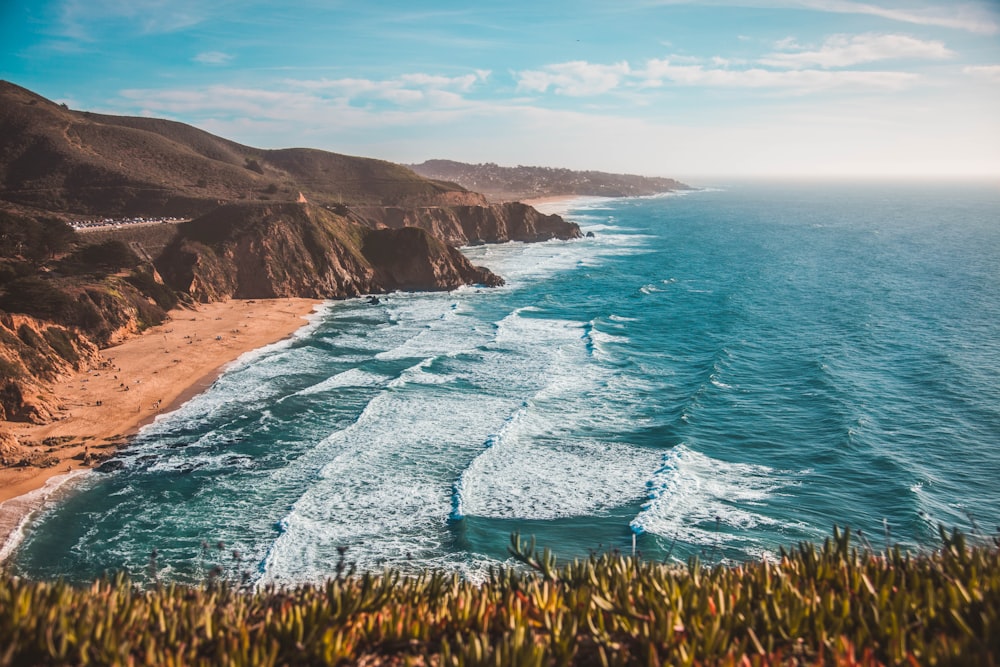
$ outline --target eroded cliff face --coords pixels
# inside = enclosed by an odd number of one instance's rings
[[[75,330],[25,316],[0,313],[0,420],[45,423],[50,421],[56,408],[49,386],[75,373],[101,364],[97,346]]]
[[[167,283],[203,302],[232,298],[308,297],[313,298],[340,298],[398,290],[442,290],[475,283],[495,285],[503,282],[487,270],[473,267],[462,254],[422,230],[376,230],[323,209],[300,203],[262,204],[231,204],[182,226],[178,237],[157,260],[157,268]]]
[[[414,227],[376,230],[366,234],[362,252],[375,268],[377,281],[386,291],[399,290],[449,290],[470,284],[480,284],[491,287],[502,285],[503,280],[485,268],[471,266],[468,261],[459,251],[421,229]]]
[[[579,227],[574,223],[566,221],[558,215],[546,215],[527,205],[516,201],[482,206],[455,205],[413,208],[393,207],[351,207],[352,218],[372,227],[398,229],[405,227],[414,227],[422,229],[452,245],[459,246],[482,243],[500,243],[510,241],[536,242],[554,239],[573,239],[582,236]]]

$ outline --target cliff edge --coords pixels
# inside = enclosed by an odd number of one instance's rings
[[[206,215],[179,226],[178,235],[156,260],[156,267],[168,285],[203,302],[236,298],[269,298],[278,297],[341,298],[400,290],[450,290],[466,284],[501,285],[504,281],[486,269],[473,266],[461,253],[421,228],[377,229],[363,225],[324,209],[304,203],[245,203],[225,205]]]
[[[482,206],[441,206],[414,208],[390,207],[351,207],[352,218],[375,228],[399,229],[405,227],[414,227],[422,229],[455,246],[460,246],[513,241],[536,242],[558,239],[568,240],[581,237],[579,226],[556,215],[546,215],[525,204],[516,201]]]

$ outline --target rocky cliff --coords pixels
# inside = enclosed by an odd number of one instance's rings
[[[394,207],[351,207],[351,214],[356,220],[377,228],[399,229],[405,227],[414,227],[422,229],[451,244],[457,246],[513,241],[534,242],[556,239],[573,239],[582,236],[577,224],[563,220],[559,215],[545,215],[530,206],[516,202],[479,206],[443,206],[412,208]]]
[[[99,363],[97,346],[73,329],[38,320],[29,316],[0,313],[0,420],[46,423],[51,420],[55,407],[49,386],[77,371],[93,367]]]
[[[484,268],[473,267],[461,253],[421,229],[373,229],[319,207],[297,203],[265,204],[229,204],[181,226],[177,237],[156,260],[156,266],[167,284],[204,302],[230,298],[308,297],[317,298],[339,298],[398,290],[444,290],[467,284],[500,285],[502,280]]]

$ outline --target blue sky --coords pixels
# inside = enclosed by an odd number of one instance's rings
[[[74,108],[118,114],[164,117],[186,122],[245,144],[269,148],[306,146],[409,163],[434,158],[570,167],[671,176],[694,181],[724,177],[1000,177],[1000,1],[929,2],[925,0],[644,0],[371,2],[303,0],[267,3],[250,0],[5,0],[0,3],[0,76]]]

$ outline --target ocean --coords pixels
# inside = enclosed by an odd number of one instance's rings
[[[774,557],[782,546],[826,538],[835,525],[863,531],[858,545],[894,543],[915,551],[935,546],[940,525],[993,534],[1000,517],[1000,187],[956,184],[735,184],[699,191],[643,198],[574,200],[564,214],[594,238],[466,248],[466,255],[507,279],[505,288],[388,295],[373,305],[362,299],[328,303],[294,338],[244,356],[205,392],[143,430],[126,452],[122,471],[87,475],[47,505],[32,523],[9,565],[19,575],[80,581],[123,569],[136,578],[196,582],[215,576],[262,585],[322,581],[346,566],[360,570],[444,568],[477,579],[509,558],[506,548],[515,532],[566,559],[612,550],[668,561],[736,562]]]

